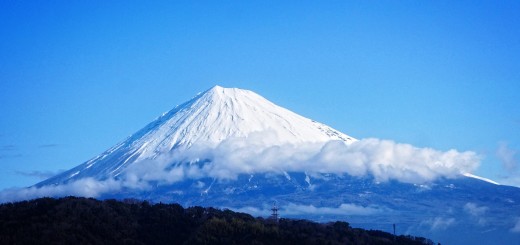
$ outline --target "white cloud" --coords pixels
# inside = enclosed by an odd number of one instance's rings
[[[15,191],[6,190],[0,193],[0,200],[16,200],[47,196],[56,196],[71,195],[95,197],[107,192],[115,191],[125,188],[149,190],[152,186],[151,182],[161,185],[170,184],[188,179],[197,180],[204,177],[211,177],[217,179],[235,179],[239,174],[298,172],[304,172],[310,175],[318,173],[359,176],[371,175],[378,181],[396,180],[407,183],[421,183],[428,182],[440,177],[458,177],[460,173],[471,172],[479,166],[480,157],[473,152],[459,152],[455,150],[439,151],[429,148],[418,148],[408,144],[400,144],[389,140],[365,139],[349,144],[339,141],[297,145],[279,145],[273,146],[266,143],[265,135],[253,134],[247,137],[228,139],[214,147],[194,146],[188,149],[177,150],[152,160],[145,160],[133,163],[117,176],[117,180],[112,179],[99,181],[89,178],[58,186],[32,187]],[[14,197],[10,198],[11,193]]]
[[[301,145],[297,147],[293,145],[269,146],[262,147],[259,143],[251,143],[244,142],[252,139],[239,138],[231,140],[226,140],[214,148],[202,147],[193,147],[185,151],[173,154],[171,158],[160,162],[169,162],[194,161],[198,159],[211,159],[211,163],[207,163],[200,167],[188,166],[184,173],[184,177],[191,177],[208,176],[220,179],[233,179],[239,174],[245,173],[249,174],[276,171],[319,173],[348,174],[354,176],[363,176],[369,174],[375,177],[376,181],[386,181],[392,179],[408,183],[421,183],[431,181],[439,177],[456,177],[463,172],[471,172],[479,166],[480,157],[473,152],[459,152],[455,150],[451,150],[444,152],[428,148],[418,148],[408,144],[402,144],[387,140],[371,139],[364,139],[348,145],[340,141],[332,141],[322,144],[311,144]],[[146,174],[150,177],[155,174]]]
[[[114,192],[120,190],[122,186],[121,184],[114,180],[98,181],[91,178],[85,178],[74,182],[61,185],[44,186],[39,188],[35,187],[23,188],[13,188],[4,190],[0,192],[0,202],[6,202],[24,200],[32,199],[40,197],[45,197],[66,196],[70,195],[88,197],[98,197],[101,193]]]
[[[380,207],[374,206],[370,206],[366,207],[353,204],[344,203],[336,207],[317,207],[313,205],[303,205],[299,204],[289,203],[289,204],[280,206],[279,208],[281,213],[286,216],[314,215],[331,215],[335,216],[340,215],[351,215],[368,216],[385,212],[392,211],[387,208]],[[252,207],[232,208],[228,208],[235,211],[240,212],[248,213],[255,216],[268,216],[271,212],[271,207],[264,204],[262,208]]]
[[[284,215],[300,215],[304,214],[327,215],[360,215],[364,216],[367,215],[371,215],[383,212],[383,211],[387,209],[383,209],[376,207],[366,207],[360,206],[353,204],[342,204],[337,207],[316,207],[313,205],[300,205],[291,203],[281,208]]]

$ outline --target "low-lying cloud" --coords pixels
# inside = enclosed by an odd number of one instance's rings
[[[321,144],[263,146],[249,137],[225,141],[215,147],[193,147],[187,150],[175,152],[167,157],[135,165],[129,168],[126,174],[140,175],[149,180],[164,180],[168,182],[180,180],[184,178],[213,177],[219,179],[234,179],[240,174],[249,174],[269,172],[296,172],[346,174],[353,176],[362,176],[371,175],[378,181],[396,180],[407,183],[422,183],[431,181],[441,177],[454,178],[462,173],[471,172],[477,168],[481,158],[473,152],[460,152],[453,150],[443,152],[428,148],[420,148],[407,144],[396,143],[390,140],[368,139],[361,140],[348,145],[341,141],[331,141]],[[210,160],[202,165],[197,164],[183,165],[172,167],[172,163],[190,162],[194,163],[206,159]]]
[[[281,213],[282,213],[286,216],[318,215],[333,216],[349,215],[350,216],[368,216],[391,211],[387,208],[375,206],[367,206],[367,207],[349,203],[343,203],[336,207],[319,207],[312,205],[305,205],[292,203],[288,203],[279,207]],[[266,216],[272,213],[271,207],[265,204],[263,208],[251,207],[229,208],[235,211],[240,212],[248,213],[257,216]]]
[[[372,215],[383,212],[383,209],[376,207],[365,207],[353,204],[342,204],[337,207],[316,207],[313,205],[299,205],[291,203],[284,207],[283,208],[283,213],[286,215],[307,215],[311,214],[316,215],[362,215],[360,216]]]
[[[154,159],[146,159],[132,163],[116,176],[106,176],[82,179],[55,186],[35,187],[13,190],[6,190],[0,193],[0,201],[27,199],[43,196],[58,196],[71,195],[95,197],[124,188],[133,189],[152,189],[150,182],[161,185],[174,183],[188,179],[194,180],[209,177],[219,180],[233,180],[241,174],[300,172],[318,175],[322,173],[357,176],[373,176],[375,180],[381,182],[392,180],[408,183],[423,183],[432,181],[438,178],[455,178],[462,173],[471,172],[477,168],[481,158],[474,152],[459,152],[455,150],[440,151],[429,148],[420,148],[407,144],[397,143],[393,141],[370,138],[347,144],[341,141],[334,141],[296,145],[269,145],[269,135],[261,134],[252,134],[247,137],[228,139],[215,146],[193,146],[187,149],[173,151]],[[344,205],[343,209],[350,208]]]
[[[426,220],[421,223],[421,226],[426,226],[427,228],[428,226],[431,231],[445,230],[454,225],[455,225],[456,221],[455,218],[451,217],[439,217],[441,216]]]
[[[50,197],[69,196],[98,197],[104,193],[119,191],[122,187],[121,183],[113,179],[101,181],[90,178],[84,178],[66,184],[58,185],[52,185],[40,187],[16,188],[12,188],[6,189],[0,192],[0,202],[7,202],[23,200],[28,200],[40,197]]]

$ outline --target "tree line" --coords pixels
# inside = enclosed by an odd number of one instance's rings
[[[152,204],[148,202],[131,199],[121,200],[98,200],[90,198],[67,197],[58,199],[52,198],[43,198],[27,201],[0,204],[0,244],[401,244],[405,245],[426,244],[434,244],[430,240],[421,237],[401,236],[396,237],[386,232],[353,228],[346,222],[318,223],[306,220],[280,219],[276,222],[247,214],[207,207],[193,207],[185,208],[177,204]]]

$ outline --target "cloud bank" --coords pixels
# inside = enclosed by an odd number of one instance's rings
[[[195,180],[208,177],[218,180],[234,180],[241,174],[300,172],[318,175],[322,173],[357,176],[373,176],[375,180],[381,182],[392,180],[408,183],[423,183],[432,181],[438,178],[455,178],[462,173],[471,172],[477,168],[481,158],[473,152],[459,152],[455,150],[440,151],[429,148],[421,148],[388,140],[382,140],[373,138],[360,140],[350,144],[339,141],[331,141],[324,143],[314,143],[295,145],[269,145],[269,134],[262,134],[252,134],[247,137],[228,139],[215,146],[201,146],[195,145],[187,149],[173,151],[154,159],[147,159],[130,164],[127,168],[116,176],[105,176],[97,179],[91,178],[82,179],[55,186],[34,187],[17,190],[7,190],[0,193],[0,201],[26,199],[42,196],[58,196],[71,195],[97,197],[104,193],[120,190],[124,188],[148,190],[154,185],[166,185],[189,179]]]
[[[396,180],[407,183],[422,183],[431,181],[441,177],[454,178],[462,173],[471,172],[477,168],[481,158],[473,152],[459,152],[455,150],[451,150],[444,152],[428,148],[418,148],[408,144],[400,144],[389,140],[369,139],[361,140],[348,145],[341,141],[332,141],[322,144],[264,146],[251,138],[240,138],[224,141],[215,147],[193,147],[187,150],[175,152],[167,157],[139,164],[135,164],[127,170],[126,174],[141,177],[148,180],[165,180],[170,183],[186,178],[196,178],[207,176],[219,179],[234,179],[240,174],[249,174],[269,172],[297,172],[347,174],[353,176],[362,176],[371,175],[378,181]],[[188,162],[192,164],[172,167],[171,163],[181,163]],[[205,159],[210,160],[203,164],[195,164]]]

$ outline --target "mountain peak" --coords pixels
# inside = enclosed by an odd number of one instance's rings
[[[202,93],[203,94],[211,94],[213,95],[221,93],[225,93],[225,90],[230,90],[230,88],[225,88],[218,85],[216,85],[214,86]]]
[[[200,94],[199,95],[198,97],[202,97],[207,101],[214,101],[212,102],[229,99],[236,100],[245,99],[242,97],[255,96],[260,96],[255,93],[251,91],[243,89],[235,88],[228,88],[222,87],[218,85],[216,85],[211,88]]]
[[[233,88],[225,88],[219,85],[214,85],[214,86],[207,90],[208,91],[212,91],[216,92],[226,90],[231,89]]]
[[[237,92],[238,91],[248,92],[252,92],[252,91],[244,89],[236,88],[229,88],[223,87],[219,85],[216,85],[212,87],[204,92],[202,93],[204,94],[208,93],[209,94],[220,94],[231,95]]]

